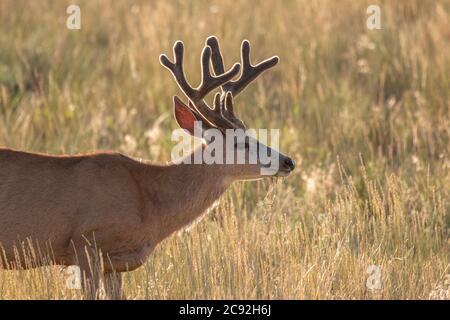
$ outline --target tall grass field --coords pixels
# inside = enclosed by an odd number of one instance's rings
[[[160,53],[171,54],[173,43],[181,39],[186,46],[185,69],[191,83],[196,85],[200,79],[200,52],[208,35],[217,35],[228,67],[239,61],[240,42],[246,38],[252,43],[252,58],[257,61],[273,55],[280,55],[280,65],[262,76],[234,101],[236,113],[252,128],[280,129],[280,149],[297,161],[297,169],[287,178],[235,183],[203,219],[161,243],[143,267],[124,275],[124,289],[127,299],[450,299],[450,1],[409,0],[401,1],[254,1],[108,0],[48,1],[0,0],[0,147],[56,154],[74,154],[110,149],[158,163],[168,163],[174,143],[171,139],[172,130],[177,128],[172,109],[172,95],[183,96],[169,72],[159,64]],[[0,299],[83,299],[82,291],[67,288],[67,271],[55,266],[30,270],[0,271]],[[66,27],[67,7],[75,3],[81,8],[81,30],[71,30]],[[381,11],[381,29],[367,29],[367,9],[370,4],[377,4]]]

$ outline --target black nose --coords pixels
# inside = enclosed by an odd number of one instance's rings
[[[295,169],[295,164],[294,160],[293,160],[290,158],[286,158],[284,162],[285,162],[285,164],[291,171]]]

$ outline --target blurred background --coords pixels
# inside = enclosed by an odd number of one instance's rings
[[[162,162],[170,161],[171,131],[177,127],[172,115],[172,95],[182,95],[170,73],[159,64],[158,55],[165,53],[172,57],[173,42],[181,39],[185,45],[185,68],[190,84],[197,85],[200,78],[200,54],[207,36],[216,35],[219,39],[227,68],[238,61],[241,41],[247,39],[251,41],[253,62],[279,54],[280,64],[262,76],[235,100],[236,113],[252,128],[280,128],[281,150],[296,160],[299,168],[287,179],[235,184],[209,216],[190,231],[181,233],[162,244],[144,268],[129,274],[125,289],[134,298],[448,298],[450,282],[446,280],[450,265],[450,162],[449,158],[450,112],[450,2],[421,0],[381,1],[195,1],[22,1],[0,0],[0,146],[46,153],[81,153],[98,150],[116,150],[132,156]],[[78,298],[77,293],[61,289],[57,272],[32,271],[22,275],[0,272],[0,298]],[[383,287],[374,291],[366,287],[367,267],[372,264],[383,266]],[[81,7],[81,30],[66,29],[67,8],[72,3]],[[381,30],[368,30],[366,8],[375,3],[381,8]]]

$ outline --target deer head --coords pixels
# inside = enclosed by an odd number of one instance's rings
[[[270,175],[275,176],[287,176],[295,167],[294,161],[290,158],[269,147],[248,132],[244,122],[235,115],[234,108],[234,98],[250,83],[266,70],[278,64],[279,58],[275,56],[253,66],[250,61],[250,45],[248,41],[244,40],[241,47],[241,64],[237,63],[229,70],[225,71],[223,59],[217,38],[212,36],[207,39],[201,57],[201,65],[202,77],[200,85],[196,89],[189,85],[183,69],[184,44],[178,40],[173,47],[174,57],[173,63],[163,53],[160,57],[161,64],[170,70],[179,86],[188,99],[187,105],[175,95],[174,100],[174,114],[179,126],[192,135],[198,135],[199,131],[202,138],[206,138],[204,148],[208,148],[212,142],[217,140],[218,135],[223,137],[222,149],[219,159],[224,160],[219,163],[201,163],[221,166],[224,172],[233,179],[242,180],[255,179]],[[222,91],[215,94],[213,108],[208,105],[205,98],[208,94],[219,87]],[[232,80],[239,72],[242,66],[241,76],[237,80]],[[210,64],[212,64],[214,74],[211,73]],[[214,139],[207,138],[212,135]]]

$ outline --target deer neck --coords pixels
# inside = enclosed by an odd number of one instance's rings
[[[158,168],[150,167],[147,171],[144,196],[145,206],[148,210],[146,220],[154,225],[159,226],[159,239],[161,240],[170,235],[170,234],[187,226],[202,215],[222,195],[232,182],[223,171],[221,166],[201,164],[189,164],[181,163],[179,164],[172,164]],[[189,156],[193,157],[196,152],[201,152],[201,150],[197,150]]]

